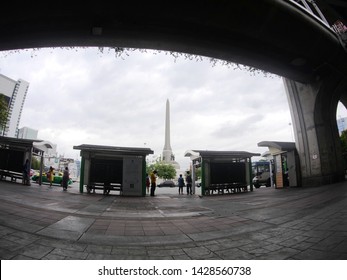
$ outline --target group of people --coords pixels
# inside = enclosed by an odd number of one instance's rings
[[[181,173],[179,176],[178,181],[179,194],[183,194],[183,189],[185,185],[186,187],[187,194],[193,195],[192,188],[192,178],[189,171],[187,171],[187,175],[185,179],[185,181]],[[146,174],[146,184],[147,194],[151,193],[150,194],[150,196],[155,196],[156,183],[157,177],[157,172],[155,169],[154,171],[149,174],[151,175]]]
[[[183,194],[183,189],[185,185],[186,187],[187,194],[193,195],[192,194],[192,178],[189,171],[187,171],[187,175],[185,181],[182,175],[183,174],[180,174],[178,180],[179,194]]]
[[[30,164],[29,159],[26,159],[25,163],[23,166],[23,184],[26,185],[31,185],[30,182]],[[69,178],[69,172],[68,167],[65,167],[65,169],[63,173],[62,182],[63,191],[66,191],[68,186]],[[50,184],[50,186],[51,188],[53,183],[54,177],[54,169],[51,165],[48,171],[47,170],[46,176]]]
[[[64,171],[63,172],[62,183],[63,191],[67,191],[68,184],[69,180],[69,172],[68,167],[65,167]],[[50,183],[50,187],[52,187],[52,185],[54,178],[54,169],[51,165],[49,169],[50,170],[46,173],[47,179],[48,179]]]

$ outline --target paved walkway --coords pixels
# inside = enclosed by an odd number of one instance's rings
[[[347,182],[314,188],[291,188],[279,190],[263,187],[252,192],[228,195],[216,195],[201,198],[197,195],[178,195],[175,189],[157,189],[156,197],[123,197],[116,195],[105,196],[100,193],[93,194],[79,193],[77,185],[71,186],[66,193],[58,186],[39,185],[24,186],[18,183],[0,181],[0,259],[72,259],[76,260],[87,259],[93,260],[112,259],[228,259],[241,260],[264,259],[278,260],[285,259],[347,259]]]

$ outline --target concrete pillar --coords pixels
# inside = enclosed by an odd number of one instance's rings
[[[346,78],[333,73],[308,84],[304,84],[286,79],[284,79],[284,83],[291,112],[295,136],[296,146],[299,156],[301,171],[301,186],[315,186],[337,182],[344,180],[344,175],[341,146],[336,121],[336,112],[338,102],[346,90]]]

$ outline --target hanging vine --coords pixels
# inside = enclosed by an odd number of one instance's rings
[[[253,67],[220,59],[193,54],[184,53],[172,51],[140,49],[136,48],[112,47],[98,47],[97,49],[100,56],[106,54],[114,53],[115,58],[124,60],[131,55],[135,51],[142,53],[151,53],[155,55],[163,53],[167,55],[173,56],[175,64],[181,57],[185,60],[193,61],[198,62],[209,61],[213,68],[218,65],[225,66],[234,70],[242,70],[247,72],[253,75],[261,74],[266,77],[272,77],[276,75],[260,69]],[[21,52],[30,52],[31,59],[37,56],[42,48],[33,48],[31,49],[24,49],[4,51],[0,52],[1,57],[5,58],[10,55],[17,54]],[[76,52],[82,49],[86,49],[90,47],[53,47],[49,48],[52,52],[56,49],[59,49],[71,51],[73,50]]]

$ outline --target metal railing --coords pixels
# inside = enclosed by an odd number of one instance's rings
[[[306,10],[307,10],[312,14],[319,17],[325,24],[329,26],[329,24],[325,17],[314,0],[296,0],[294,1],[304,6]]]
[[[322,23],[328,28],[337,34],[339,40],[344,49],[347,51],[347,28],[342,21],[338,19],[331,25],[329,23],[326,18],[321,11],[319,7],[314,0],[287,0],[289,1],[296,4],[296,5],[305,10]]]

